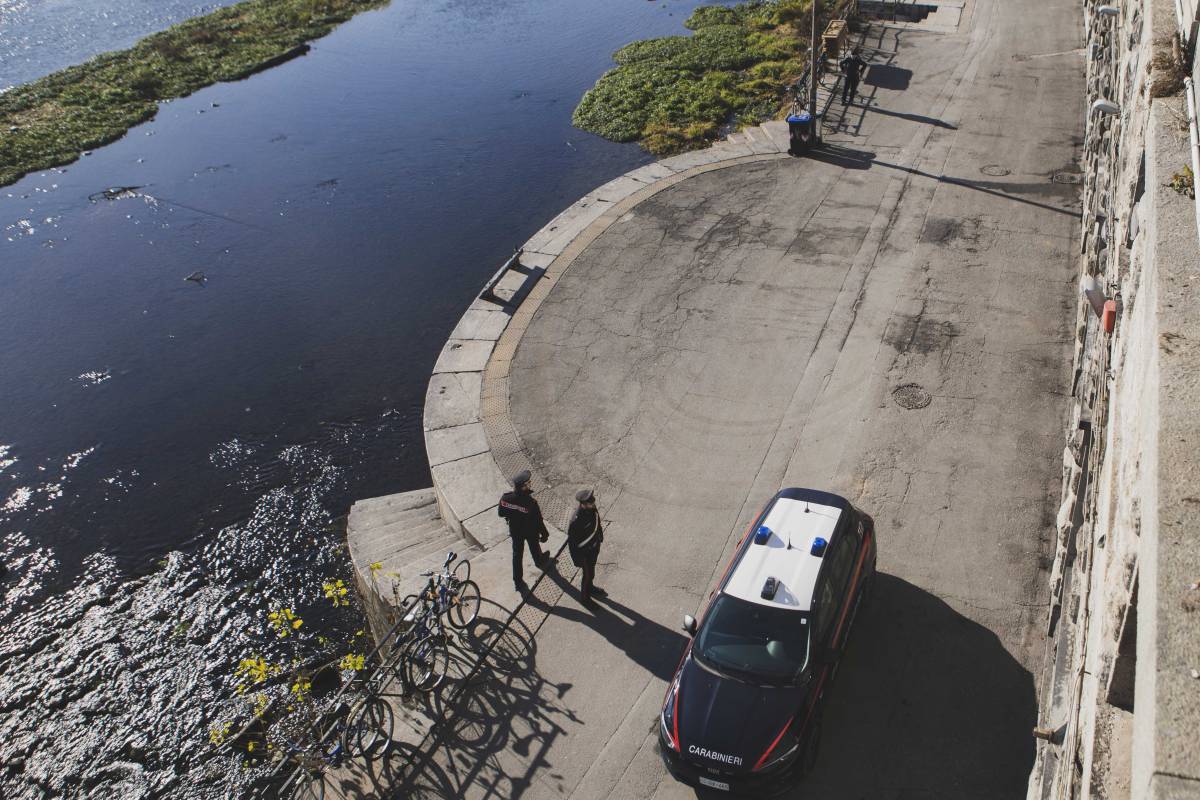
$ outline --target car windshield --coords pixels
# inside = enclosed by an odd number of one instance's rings
[[[702,664],[750,682],[769,683],[793,683],[800,679],[808,660],[810,622],[806,613],[747,601],[722,593],[716,600],[697,636],[693,653]]]

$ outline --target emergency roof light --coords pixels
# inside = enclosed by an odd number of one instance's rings
[[[817,557],[822,557],[827,547],[827,540],[822,537],[815,537],[812,543],[810,554]]]
[[[754,537],[754,544],[762,545],[763,544],[767,544],[773,532],[766,526],[762,524],[757,530]]]

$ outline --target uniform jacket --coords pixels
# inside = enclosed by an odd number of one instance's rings
[[[501,498],[498,507],[498,515],[507,521],[511,536],[522,538],[536,537],[544,541],[549,535],[545,525],[539,505],[531,493],[514,491],[506,492]]]
[[[568,541],[572,559],[578,566],[582,566],[581,562],[584,556],[590,556],[598,550],[603,540],[603,529],[596,508],[576,508],[572,517],[567,531]]]
[[[843,74],[855,81],[859,79],[863,70],[866,66],[866,62],[859,56],[851,55],[844,58],[840,61],[841,70]]]

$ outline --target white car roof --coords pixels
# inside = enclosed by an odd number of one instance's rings
[[[811,555],[813,541],[819,537],[831,544],[842,509],[801,500],[779,498],[762,524],[772,532],[766,544],[749,543],[724,588],[724,592],[744,600],[765,605],[800,611],[810,611],[816,582],[823,557]],[[768,577],[775,577],[779,585],[773,599],[765,599],[760,595]],[[755,530],[749,533],[753,540]]]

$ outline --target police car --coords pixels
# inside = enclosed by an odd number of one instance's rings
[[[699,622],[686,615],[683,627],[693,636],[665,696],[659,727],[660,748],[666,766],[675,778],[693,786],[742,793],[769,794],[785,790],[811,767],[815,759],[820,728],[821,700],[834,674],[856,612],[875,576],[876,542],[873,519],[838,495],[791,487],[777,494],[747,531]]]

